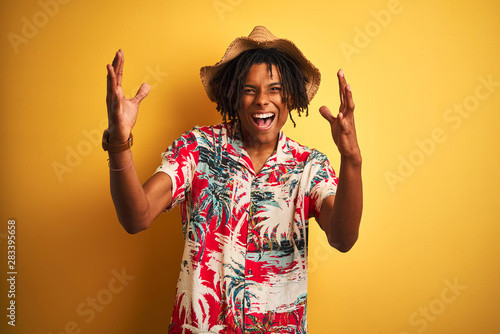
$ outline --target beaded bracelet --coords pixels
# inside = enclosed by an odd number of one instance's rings
[[[125,167],[117,169],[115,169],[110,166],[109,159],[108,160],[108,166],[111,171],[115,172],[119,172],[124,170],[129,167],[132,163],[133,159],[133,152],[131,151],[130,150],[131,154],[131,158],[129,162]]]

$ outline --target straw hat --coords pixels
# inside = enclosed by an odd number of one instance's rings
[[[243,52],[250,49],[263,48],[274,48],[284,53],[297,63],[307,77],[308,81],[306,87],[309,103],[312,99],[318,90],[321,79],[321,75],[319,71],[303,54],[294,43],[286,39],[278,38],[263,26],[256,26],[248,37],[239,37],[232,42],[219,62],[212,66],[201,67],[200,76],[206,92],[211,101],[216,102],[214,97],[209,88],[210,81],[218,70],[226,63],[235,58]]]

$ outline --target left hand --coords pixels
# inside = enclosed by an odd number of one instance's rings
[[[357,161],[361,159],[360,149],[358,145],[354,121],[354,114],[353,114],[355,106],[352,96],[351,87],[347,83],[342,70],[339,70],[337,74],[339,82],[340,104],[339,113],[337,117],[333,116],[328,107],[322,106],[319,110],[322,116],[330,123],[332,136],[334,141],[337,146],[342,158]]]

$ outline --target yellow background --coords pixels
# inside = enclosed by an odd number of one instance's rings
[[[98,143],[106,121],[106,65],[119,47],[125,51],[124,87],[129,97],[144,80],[154,87],[141,106],[135,133],[134,157],[142,180],[146,180],[160,163],[160,153],[184,131],[196,124],[207,125],[221,120],[199,81],[199,67],[217,62],[233,38],[248,35],[255,25],[266,25],[275,35],[292,39],[322,72],[322,85],[310,108],[310,117],[295,118],[297,126],[285,125],[286,134],[304,144],[324,151],[338,170],[339,157],[326,124],[317,111],[322,104],[338,109],[336,70],[343,67],[355,98],[358,135],[363,154],[365,206],[359,242],[347,255],[329,249],[316,223],[310,225],[309,333],[371,334],[458,333],[499,333],[500,267],[498,189],[500,102],[500,19],[500,2],[487,0],[463,1],[400,0],[334,1],[193,0],[189,1],[100,1],[64,0],[56,8],[53,1],[1,1],[0,171],[1,328],[2,333],[166,333],[173,302],[182,245],[179,211],[162,215],[148,231],[129,236],[118,223],[109,194],[107,156]],[[17,238],[16,327],[7,326],[6,239],[8,219],[16,219]],[[105,301],[91,319],[91,299]],[[459,117],[452,109],[465,103],[471,111]],[[112,272],[125,272],[129,279],[120,285]],[[480,78],[494,83],[485,87]],[[26,22],[37,23],[30,31]],[[436,128],[440,135],[433,139]]]

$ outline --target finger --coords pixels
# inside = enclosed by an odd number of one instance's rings
[[[135,97],[134,98],[134,102],[138,104],[147,96],[150,91],[150,85],[146,83],[143,83],[139,89]]]
[[[117,77],[117,85],[120,86],[121,86],[122,82],[123,71],[124,63],[124,55],[123,50],[120,49],[117,54],[118,54],[118,62],[117,67],[119,67],[115,70]]]
[[[112,82],[111,69],[115,70],[114,69],[118,60],[118,54],[116,53],[111,65],[108,64],[106,67],[107,69],[107,99],[111,97],[112,95],[112,91],[113,87]]]
[[[345,118],[347,117],[346,113],[339,113],[338,116],[338,123],[340,132],[346,134],[351,132],[351,123]]]
[[[108,68],[108,64],[106,67],[107,73],[107,80],[106,78],[107,86],[106,103],[109,110],[110,103],[109,105],[109,102],[111,91],[111,79]]]
[[[123,70],[123,52],[120,48],[116,53],[115,57],[113,61],[113,67],[116,77],[116,84],[117,86],[121,86]]]
[[[352,96],[351,86],[347,83],[347,81],[343,72],[343,70],[340,70],[341,77],[339,77],[339,84],[341,91],[343,106],[342,104],[339,111],[344,113],[344,117],[347,117],[349,113],[353,112],[354,110],[354,102]]]
[[[107,67],[108,71],[108,75],[110,79],[110,85],[111,83],[110,91],[113,92],[116,86],[116,78],[115,71],[113,66],[108,64]]]
[[[344,103],[344,91],[345,81],[343,71],[341,68],[337,73],[339,84],[339,93],[341,106],[341,108]]]
[[[108,73],[110,77],[111,85],[109,95],[109,110],[112,111],[111,109],[114,109],[114,105],[116,102],[121,100],[122,96],[121,87],[117,87],[116,82],[116,74],[112,65],[108,65]]]
[[[338,117],[338,123],[339,125],[341,130],[344,130],[346,125],[345,122],[345,114],[341,112],[339,112]]]
[[[113,61],[111,65],[114,67],[112,68],[116,68],[118,61],[118,50],[115,54],[115,58],[114,56]]]
[[[346,106],[345,111],[346,109],[344,116],[346,116],[354,111],[355,105],[353,100],[351,86],[349,85],[346,86],[345,95],[345,104]]]
[[[331,112],[328,107],[324,106],[323,106],[319,108],[319,110],[322,116],[331,124],[333,124],[334,123],[336,119]]]
[[[107,67],[107,93],[106,100],[108,109],[109,109],[111,105],[111,101],[114,94],[114,71],[112,65],[108,64]]]

